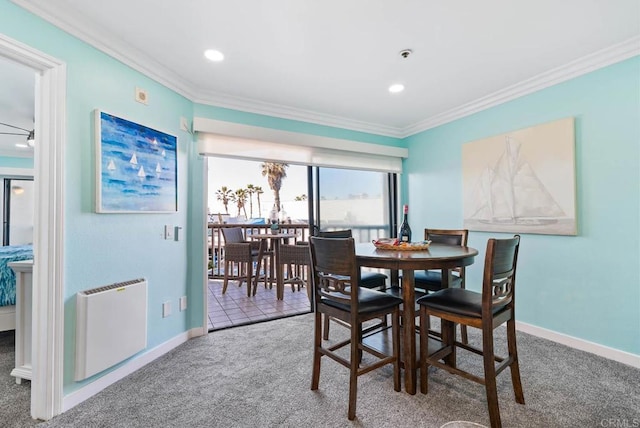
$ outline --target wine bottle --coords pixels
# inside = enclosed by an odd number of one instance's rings
[[[404,213],[403,217],[403,221],[400,227],[399,234],[399,238],[400,242],[407,242],[407,243],[411,242],[411,229],[408,222],[408,205],[404,205],[403,208]]]

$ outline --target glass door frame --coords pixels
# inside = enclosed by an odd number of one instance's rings
[[[321,214],[320,205],[320,169],[323,167],[315,166],[307,166],[308,196],[308,212],[309,232],[310,236],[315,236],[320,229]],[[387,173],[386,184],[388,195],[387,207],[389,219],[388,230],[390,237],[396,237],[398,229],[398,175],[395,173]]]

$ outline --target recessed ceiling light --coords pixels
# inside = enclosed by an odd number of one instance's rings
[[[401,92],[405,89],[403,84],[394,84],[390,86],[388,90],[392,93],[397,93]]]
[[[219,62],[224,60],[224,56],[220,51],[212,49],[211,49],[204,51],[204,56],[211,61],[215,62]]]

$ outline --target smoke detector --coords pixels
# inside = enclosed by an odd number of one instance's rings
[[[400,56],[405,59],[409,57],[412,53],[412,50],[410,49],[403,49],[405,50],[401,50],[399,53]]]

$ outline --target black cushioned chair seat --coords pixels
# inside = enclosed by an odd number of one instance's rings
[[[384,289],[386,286],[386,282],[387,276],[384,274],[376,272],[361,272],[361,275],[359,285],[362,287],[370,289],[378,289],[376,288]]]
[[[402,287],[393,286],[386,289],[387,293],[402,299]],[[418,289],[414,291],[416,299],[425,295],[426,295],[426,293]]]
[[[442,289],[442,275],[440,270],[435,271],[416,271],[414,275],[414,283],[417,288],[425,289],[431,291],[437,291]],[[449,287],[453,287],[460,288],[462,282],[461,278],[457,277],[456,275],[452,275]]]
[[[446,311],[450,313],[455,313],[460,315],[481,318],[482,297],[481,293],[459,288],[447,288],[424,296],[418,299],[417,303],[433,309]],[[504,305],[496,305],[492,310],[494,315],[506,306],[506,302]]]
[[[402,299],[391,295],[387,293],[363,288],[359,288],[359,313],[373,312],[387,308],[391,308],[403,302]],[[350,305],[345,303],[338,302],[325,298],[321,298],[322,303],[348,312],[350,309]],[[345,295],[340,293],[336,293],[336,296],[345,297]]]

